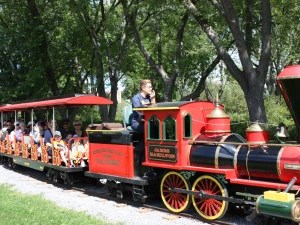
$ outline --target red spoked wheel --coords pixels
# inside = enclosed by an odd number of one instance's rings
[[[185,210],[189,206],[190,200],[190,196],[187,194],[180,193],[171,191],[170,188],[179,188],[185,190],[189,190],[190,188],[190,184],[180,173],[172,171],[167,173],[163,176],[160,187],[161,197],[165,206],[171,211],[177,213],[179,213]]]
[[[197,195],[193,195],[192,200],[194,207],[200,216],[207,220],[214,220],[219,219],[224,216],[227,211],[228,207],[228,202],[211,198],[201,198]],[[228,197],[228,193],[226,188],[225,185],[216,178],[211,176],[205,175],[200,177],[194,182],[192,189],[194,191],[202,191],[206,194],[214,195],[218,195],[224,197]]]

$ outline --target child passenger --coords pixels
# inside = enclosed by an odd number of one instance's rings
[[[74,160],[76,164],[80,164],[81,167],[85,167],[86,165],[84,161],[84,158],[86,158],[86,151],[85,147],[81,142],[77,135],[74,135],[74,143],[72,145],[72,160]]]
[[[55,149],[59,149],[60,151],[60,155],[62,160],[65,164],[67,167],[68,163],[67,161],[68,155],[68,149],[66,143],[62,140],[62,136],[60,131],[55,131],[54,133],[53,146]],[[70,163],[73,168],[74,165],[71,159],[70,162]]]

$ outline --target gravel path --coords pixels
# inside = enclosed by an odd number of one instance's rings
[[[133,225],[186,225],[198,225],[207,224],[195,219],[191,219],[177,216],[164,212],[119,203],[102,198],[91,196],[80,191],[72,190],[66,190],[48,183],[35,179],[25,174],[21,174],[17,172],[7,169],[0,164],[0,183],[12,185],[15,190],[28,194],[42,195],[44,198],[54,202],[59,206],[78,211],[83,211],[90,215],[98,217],[111,222],[120,222],[124,224]]]

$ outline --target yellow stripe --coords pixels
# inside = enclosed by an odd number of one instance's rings
[[[133,108],[133,110],[140,111],[145,111],[149,110],[147,111],[152,110],[166,110],[175,109],[179,109],[179,107],[151,107],[147,108]]]

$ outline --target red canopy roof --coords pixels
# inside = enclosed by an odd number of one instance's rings
[[[277,80],[286,79],[300,78],[300,65],[290,65],[292,66],[288,66],[283,69],[277,77]]]
[[[6,111],[23,110],[35,108],[39,108],[60,107],[67,107],[83,105],[105,105],[114,103],[110,100],[102,97],[91,95],[74,95],[72,96],[64,97],[58,98],[60,97],[50,99],[36,100],[30,101],[32,102],[27,102],[12,104],[0,106],[0,111]]]

